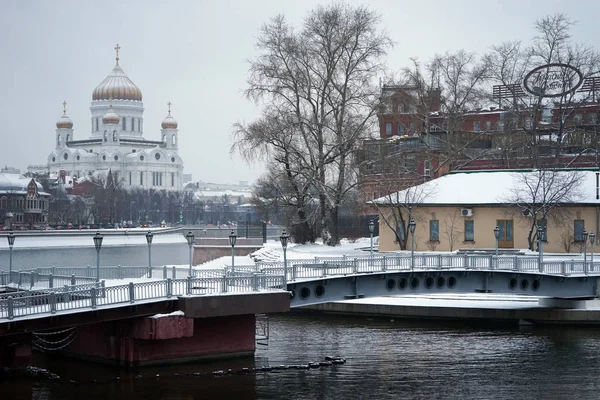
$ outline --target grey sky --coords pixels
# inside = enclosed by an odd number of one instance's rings
[[[67,101],[67,113],[74,123],[75,139],[86,139],[90,133],[90,104],[92,91],[114,67],[114,45],[120,43],[120,65],[143,93],[145,138],[159,141],[160,123],[167,113],[167,101],[173,102],[172,113],[179,123],[179,144],[185,172],[193,173],[194,180],[235,183],[241,180],[254,181],[265,169],[260,165],[248,166],[236,155],[230,157],[231,125],[238,121],[250,121],[258,115],[257,108],[243,97],[248,67],[246,60],[256,55],[255,42],[260,26],[272,16],[282,12],[291,21],[299,24],[307,10],[322,2],[314,0],[194,1],[125,1],[61,1],[4,0],[0,17],[0,43],[3,59],[0,65],[0,115],[2,122],[0,164],[25,169],[28,164],[45,164],[49,153],[53,150],[55,122],[61,116],[63,99]],[[573,30],[574,40],[592,43],[598,38],[597,16],[600,12],[600,2],[593,0],[565,1],[509,0],[497,1],[453,0],[425,1],[373,0],[350,2],[368,5],[383,15],[382,26],[397,44],[388,57],[388,68],[394,72],[406,65],[410,56],[426,60],[436,53],[460,49],[482,53],[492,45],[508,40],[531,40],[533,20],[555,12],[564,12],[579,23]]]

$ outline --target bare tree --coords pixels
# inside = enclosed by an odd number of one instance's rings
[[[447,216],[444,221],[445,227],[444,233],[449,244],[449,249],[451,252],[454,250],[455,246],[459,239],[462,232],[459,228],[458,224],[459,218],[459,214],[457,209],[453,213]]]
[[[578,171],[566,171],[545,169],[530,172],[514,173],[513,178],[514,185],[511,192],[505,200],[505,202],[516,206],[522,216],[529,219],[528,244],[530,250],[534,250],[534,245],[537,239],[539,225],[545,226],[547,220],[550,216],[557,222],[562,222],[567,211],[564,206],[576,202],[582,198],[581,185],[585,175]]]
[[[335,4],[327,6],[319,6],[309,13],[300,32],[295,32],[282,16],[277,16],[264,26],[258,39],[259,57],[250,61],[250,76],[246,93],[250,99],[265,102],[264,119],[277,118],[287,126],[286,130],[294,139],[286,141],[281,140],[294,163],[293,172],[299,174],[316,189],[320,208],[321,236],[326,243],[337,244],[339,240],[337,233],[337,221],[339,206],[356,183],[352,176],[351,156],[356,149],[361,138],[368,136],[377,102],[377,89],[374,81],[383,68],[383,58],[391,44],[390,39],[377,28],[381,17],[364,7],[356,7],[343,4]],[[245,148],[248,142],[253,143],[253,138],[247,135],[253,130],[236,128],[237,150]],[[275,162],[285,163],[284,156]],[[334,231],[329,230],[329,220]]]
[[[382,197],[371,202],[378,210],[379,214],[383,221],[394,234],[400,249],[406,250],[408,241],[407,236],[411,219],[418,220],[419,218],[414,211],[422,204],[424,200],[434,194],[437,188],[435,181],[429,182],[431,183],[411,186],[406,189],[390,193]]]

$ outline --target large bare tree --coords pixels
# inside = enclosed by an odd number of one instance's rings
[[[327,244],[338,244],[337,221],[340,204],[357,183],[352,168],[352,156],[362,138],[370,136],[379,91],[374,81],[384,68],[383,59],[392,44],[387,35],[379,30],[380,16],[365,7],[337,3],[332,5],[317,7],[306,15],[301,31],[296,32],[281,15],[276,17],[262,27],[257,46],[261,54],[250,62],[250,75],[246,92],[249,98],[263,104],[263,121],[277,120],[286,128],[266,136],[274,140],[264,142],[261,146],[269,161],[283,164],[285,169],[292,172],[300,187],[307,182],[316,190],[320,214],[321,236]],[[259,128],[251,129],[246,125],[237,125],[235,131],[236,143],[232,150],[244,153],[244,149],[257,147],[257,137],[262,135]],[[272,157],[275,151],[280,157]]]

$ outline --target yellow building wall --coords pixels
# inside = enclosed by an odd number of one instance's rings
[[[475,206],[470,207],[448,206],[423,206],[413,209],[413,216],[416,222],[415,237],[415,251],[453,251],[461,249],[495,248],[495,237],[493,232],[498,220],[513,220],[513,249],[528,249],[527,237],[531,224],[531,217],[522,216],[521,209],[514,207],[505,207]],[[582,251],[578,243],[573,244],[574,238],[574,220],[584,220],[585,229],[589,232],[594,232],[598,240],[598,221],[600,213],[598,207],[592,206],[560,207],[553,215],[547,217],[547,241],[544,245],[544,252],[577,252]],[[395,239],[394,231],[386,224],[384,217],[393,211],[389,208],[382,208],[379,217],[379,251],[396,251],[401,249]],[[439,243],[430,242],[430,220],[439,220]],[[465,220],[474,220],[474,241],[465,241]],[[461,208],[472,208],[472,217],[461,217]],[[411,249],[411,235],[407,231],[407,250]],[[394,225],[392,218],[388,217],[389,225]],[[567,243],[572,243],[569,251]]]

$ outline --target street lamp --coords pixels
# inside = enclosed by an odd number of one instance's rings
[[[194,244],[195,240],[195,237],[191,230],[189,230],[185,237],[189,246],[189,272],[188,276],[192,278],[192,248]]]
[[[229,242],[232,248],[232,265],[231,270],[232,276],[234,273],[234,249],[236,242],[237,237],[234,231],[235,230],[232,230],[229,236]]]
[[[287,259],[286,252],[289,239],[289,235],[287,234],[285,230],[283,230],[281,235],[280,237],[280,241],[282,246],[283,252],[284,274],[284,285],[287,290]]]
[[[590,234],[589,232],[589,237],[591,245],[591,256],[590,254],[591,261],[590,263],[591,267],[591,271],[594,271],[594,266],[593,261],[594,253],[595,235],[592,231]]]
[[[416,227],[416,223],[415,223],[414,219],[411,219],[409,223],[409,230],[411,234],[411,269],[414,270],[415,263],[414,260],[414,235]]]
[[[98,232],[97,231],[93,238],[94,244],[97,251],[97,255],[96,276],[96,282],[99,282],[100,268],[100,252],[102,244],[103,238],[103,236]]]
[[[11,231],[7,236],[9,248],[9,282],[11,282],[12,272],[12,252],[15,239],[15,234]]]
[[[494,232],[495,242],[495,247],[496,265],[496,269],[498,269],[499,260],[498,259],[498,246],[499,242],[500,228],[497,226],[496,226],[493,231]]]
[[[544,226],[540,225],[537,226],[538,246],[538,266],[539,272],[543,272],[543,249],[544,243],[546,239],[546,231]]]
[[[581,235],[584,243],[584,273],[587,273],[587,244],[588,234],[586,230],[584,229]]]
[[[368,227],[370,234],[370,256],[372,259],[373,255],[373,236],[374,232],[375,224],[373,220],[370,220],[368,226]]]
[[[151,254],[151,246],[153,238],[153,233],[149,230],[146,235],[145,234],[148,246],[148,277],[152,279],[152,273]]]

